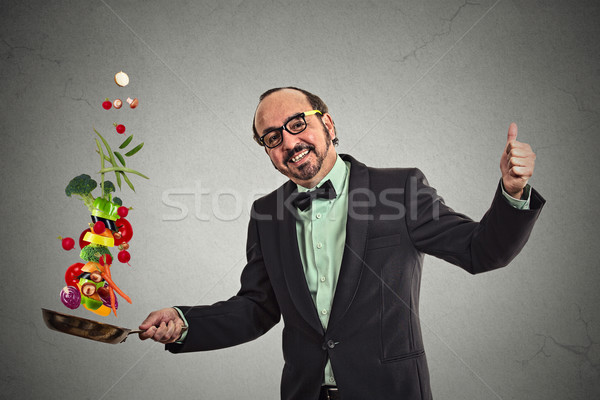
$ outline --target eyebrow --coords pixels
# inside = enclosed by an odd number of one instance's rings
[[[266,128],[262,131],[262,136],[263,136],[272,131],[280,129],[284,126],[290,121],[295,118],[299,117],[300,115],[304,114],[304,112],[300,112],[298,113],[293,115],[287,118],[282,126],[278,126],[274,126]]]

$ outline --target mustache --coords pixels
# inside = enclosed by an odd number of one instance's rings
[[[286,165],[290,161],[294,154],[307,149],[310,151],[314,150],[316,148],[312,145],[311,145],[304,143],[298,143],[293,149],[289,150],[286,156],[285,161]]]

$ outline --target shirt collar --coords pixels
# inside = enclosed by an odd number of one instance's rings
[[[327,175],[314,187],[319,188],[325,181],[330,180],[334,188],[338,194],[342,193],[347,174],[348,174],[348,167],[338,154],[334,165]],[[300,185],[297,185],[298,192],[305,192],[314,189],[309,189],[304,187]]]

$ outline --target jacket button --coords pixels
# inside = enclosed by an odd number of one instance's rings
[[[333,340],[330,340],[327,342],[327,346],[331,349],[333,349],[334,348],[336,344]]]
[[[327,350],[327,345],[328,344],[324,343],[322,345],[322,350]]]

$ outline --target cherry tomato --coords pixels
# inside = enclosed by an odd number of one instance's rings
[[[68,251],[73,249],[75,245],[74,239],[69,237],[65,237],[67,238],[62,238],[62,245],[63,249]]]
[[[122,218],[127,216],[129,211],[127,207],[122,206],[117,209],[117,211],[118,215]]]
[[[75,263],[70,266],[66,271],[65,276],[65,281],[68,286],[72,286],[77,287],[77,282],[78,284],[79,280],[77,277],[82,273],[81,268],[85,265],[82,263]]]
[[[112,106],[112,104],[108,99],[107,97],[106,100],[102,103],[102,107],[106,110],[109,110]]]
[[[103,233],[106,229],[106,228],[103,222],[99,221],[98,221],[94,224],[93,229],[94,233],[99,235]]]
[[[124,125],[122,124],[118,124],[117,126],[116,124],[116,129],[117,133],[122,134],[124,133],[126,129]]]
[[[79,245],[81,249],[86,246],[90,244],[90,242],[86,241],[84,241],[84,237],[87,232],[91,232],[91,229],[88,228],[82,232],[79,238]]]
[[[130,256],[129,252],[125,250],[123,250],[118,253],[118,260],[122,263],[128,263],[131,257]]]
[[[121,236],[118,240],[115,237],[114,244],[116,247],[123,243],[130,241],[133,235],[132,225],[124,218],[122,217],[115,222],[115,223]]]

